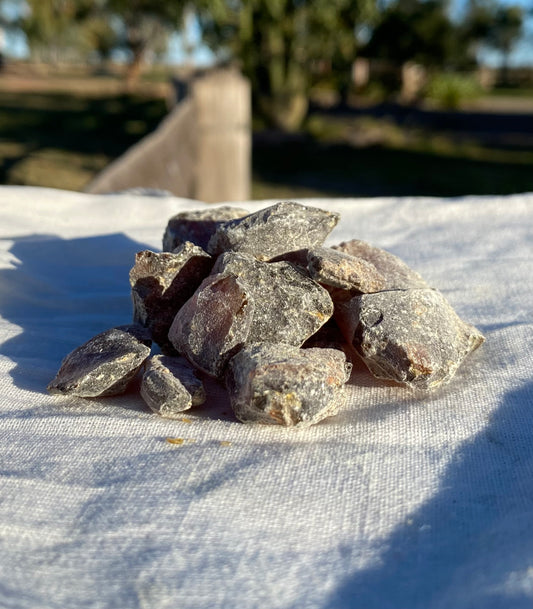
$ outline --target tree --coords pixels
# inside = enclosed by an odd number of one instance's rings
[[[380,22],[374,30],[370,40],[364,51],[365,55],[376,58],[382,58],[396,64],[402,64],[412,60],[427,67],[446,67],[454,64],[461,53],[459,46],[461,41],[456,29],[447,12],[447,2],[443,0],[397,0],[387,7]]]
[[[169,33],[177,28],[181,24],[187,4],[186,0],[105,0],[104,11],[111,16],[115,16],[122,25],[121,32],[122,44],[130,53],[130,61],[127,76],[128,85],[132,85],[139,77],[147,51],[162,42],[166,45],[166,41]]]
[[[375,0],[205,0],[198,13],[205,41],[223,56],[238,60],[243,71],[251,80],[255,107],[274,125],[288,130],[298,128],[307,112],[309,90],[318,64],[330,63],[333,73],[345,72],[345,78],[349,78],[349,67],[354,58],[357,46],[355,31],[357,25],[371,19],[375,12]]]
[[[67,53],[79,47],[79,26],[88,16],[93,9],[94,1],[90,0],[27,0],[30,10],[22,21],[21,25],[26,35],[31,51],[37,54],[45,61],[57,62],[65,57]]]
[[[497,8],[494,16],[494,20],[488,34],[487,41],[489,45],[501,53],[503,58],[502,67],[502,78],[503,82],[508,82],[508,73],[509,57],[515,43],[519,37],[522,31],[523,21],[523,11],[521,7],[517,6],[501,6]]]
[[[524,10],[518,6],[501,6],[493,0],[470,0],[464,21],[463,30],[473,49],[474,53],[478,54],[482,46],[490,47],[500,52],[503,58],[502,67],[502,74],[503,80],[507,80],[507,72],[509,56],[515,43],[521,35],[524,18]]]

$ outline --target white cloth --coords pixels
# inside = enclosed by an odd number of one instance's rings
[[[486,343],[467,359],[450,385],[430,397],[417,399],[401,388],[382,385],[361,368],[352,376],[349,404],[341,414],[303,431],[244,425],[233,419],[223,390],[213,383],[207,408],[186,412],[183,421],[167,421],[150,412],[136,393],[91,401],[47,395],[45,388],[67,353],[96,333],[131,320],[128,274],[136,250],[158,249],[169,216],[204,204],[170,197],[123,195],[99,196],[32,188],[2,187],[0,197],[0,607],[20,609],[167,609],[427,609],[530,608],[533,602],[533,371],[532,292],[533,196],[311,200],[306,203],[341,212],[342,219],[327,243],[358,237],[397,254],[443,292],[460,315],[486,334]],[[267,205],[263,201],[243,205],[252,211]],[[169,437],[186,439],[181,445],[167,443]]]

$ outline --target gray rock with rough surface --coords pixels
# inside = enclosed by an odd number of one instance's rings
[[[428,288],[430,287],[421,276],[398,257],[385,250],[373,246],[363,241],[357,240],[351,240],[332,247],[332,249],[345,253],[357,258],[363,259],[374,266],[384,279],[384,283],[380,290],[420,288]]]
[[[150,347],[151,343],[148,332],[144,328],[134,325],[113,328],[99,334],[77,348],[65,357],[56,376],[49,384],[47,388],[50,393],[87,397],[98,397],[116,395],[124,392],[131,381],[150,354]]]
[[[193,294],[202,281],[210,272],[214,261],[205,251],[190,242],[185,242],[171,254],[167,252],[157,253],[147,250],[136,253],[135,264],[129,275],[133,305],[133,321],[150,329],[153,339],[164,352],[172,354],[174,349],[168,340],[168,331],[178,310]]]
[[[395,290],[357,296],[336,308],[335,318],[345,337],[359,353],[372,373],[378,378],[395,381],[417,390],[432,390],[449,381],[466,356],[485,340],[477,329],[461,320],[440,292],[429,289],[412,289],[408,290]]]
[[[247,292],[254,300],[254,310],[247,343],[258,342],[282,342],[296,346],[300,346],[322,326],[333,314],[333,303],[327,291],[305,273],[286,262],[269,263],[260,261],[248,254],[228,252],[219,257],[212,272],[235,274],[246,288]]]
[[[282,344],[252,344],[243,349],[230,361],[226,377],[226,382],[233,410],[238,419],[246,423],[256,423],[294,427],[306,427],[336,413],[345,405],[347,395],[345,384],[350,375],[351,364],[346,362],[344,354],[340,351],[332,349],[304,349]]]
[[[321,284],[350,294],[361,293],[372,293],[380,291],[385,285],[385,279],[372,263],[365,260],[331,248],[320,247],[308,250],[308,269],[312,278]]]
[[[236,275],[226,274],[216,274],[205,279],[194,294],[177,313],[168,334],[169,340],[177,351],[185,356],[196,367],[215,377],[222,376],[228,361],[236,352],[244,346],[250,331],[254,307],[254,302],[245,284]]]
[[[216,231],[217,227],[222,223],[245,216],[249,213],[247,210],[228,206],[222,206],[199,210],[187,211],[179,213],[169,219],[163,238],[163,251],[172,251],[186,241],[192,242],[205,250],[210,239]]]
[[[149,407],[155,412],[165,418],[179,418],[182,412],[205,402],[206,396],[203,384],[189,364],[184,358],[157,355],[147,359],[146,366],[141,385],[141,395]]]
[[[318,246],[322,244],[339,220],[339,214],[313,207],[309,207],[293,202],[281,202],[236,220],[229,221],[219,226],[208,244],[207,251],[212,254],[217,255],[230,250],[250,254],[261,260],[268,260],[289,251]]]

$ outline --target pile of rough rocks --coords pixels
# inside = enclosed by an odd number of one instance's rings
[[[465,357],[484,341],[482,334],[460,319],[440,292],[429,287],[421,276],[392,254],[356,239],[330,248],[322,245],[338,221],[338,214],[292,202],[283,202],[251,214],[238,208],[224,207],[180,213],[170,219],[163,238],[163,252],[141,251],[130,274],[135,323],[107,330],[73,351],[64,360],[56,377],[48,386],[49,392],[86,397],[120,394],[143,367],[141,394],[150,408],[164,417],[179,418],[182,412],[207,400],[200,374],[206,374],[225,382],[236,417],[242,421],[305,427],[337,412],[345,403],[352,356],[358,354],[375,377],[400,383],[416,390],[432,390],[450,380]],[[152,339],[159,345],[162,355],[150,355]]]

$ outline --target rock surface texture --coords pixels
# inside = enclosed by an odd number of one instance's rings
[[[308,269],[312,278],[322,285],[351,294],[360,293],[372,293],[377,292],[384,288],[386,280],[372,263],[360,257],[355,257],[347,253],[330,248],[321,247],[308,250]]]
[[[291,427],[306,427],[336,413],[346,402],[346,382],[350,376],[351,364],[347,363],[343,352],[333,349],[302,349],[282,344],[255,344],[247,346],[230,361],[226,381],[233,409],[238,419],[247,423],[258,423]]]
[[[210,271],[213,264],[212,258],[203,250],[190,242],[185,242],[172,253],[157,253],[147,250],[136,253],[135,264],[129,274],[133,306],[133,321],[149,329],[155,342],[160,345],[164,352],[172,354],[173,348],[168,339],[168,331],[178,310],[193,294],[201,282]]]
[[[177,351],[186,356],[191,363],[201,370],[214,377],[222,376],[228,361],[245,343],[249,334],[253,315],[254,303],[246,287],[236,276],[228,274],[216,274],[205,279],[193,296],[178,312],[169,331],[169,339]]]
[[[157,355],[147,359],[146,366],[141,385],[141,395],[149,407],[155,412],[165,418],[179,418],[182,412],[205,402],[206,396],[203,384],[189,364],[184,358]]]
[[[484,338],[473,326],[462,321],[439,291],[428,289],[391,290],[373,294],[366,294],[355,297],[350,301],[337,307],[336,319],[346,339],[351,342],[375,377],[404,384],[416,390],[434,390],[451,379],[466,356],[483,342]]]
[[[361,240],[351,240],[332,247],[334,249],[356,258],[359,258],[373,265],[384,279],[384,283],[380,289],[385,290],[419,288],[426,288],[430,287],[421,276],[398,257],[385,250],[373,246]]]
[[[216,231],[217,227],[224,222],[242,217],[248,214],[248,210],[227,206],[206,209],[181,212],[169,219],[163,238],[163,251],[171,252],[185,242],[189,241],[205,250],[210,239]]]
[[[334,313],[333,303],[327,291],[301,270],[286,262],[269,263],[260,261],[247,254],[228,252],[219,257],[213,271],[237,276],[254,302],[254,307],[250,330],[246,342],[282,342],[296,346],[300,346],[322,326]]]
[[[221,224],[209,242],[207,251],[216,256],[226,251],[236,251],[250,254],[260,260],[269,260],[286,252],[322,245],[324,241],[339,220],[338,214],[292,202],[280,202],[273,206],[248,215],[240,219],[234,220]]]
[[[149,355],[151,342],[145,329],[139,326],[120,326],[100,333],[73,351],[65,357],[56,376],[49,384],[47,388],[50,393],[70,395],[82,397],[98,397],[114,395],[123,393]]]

